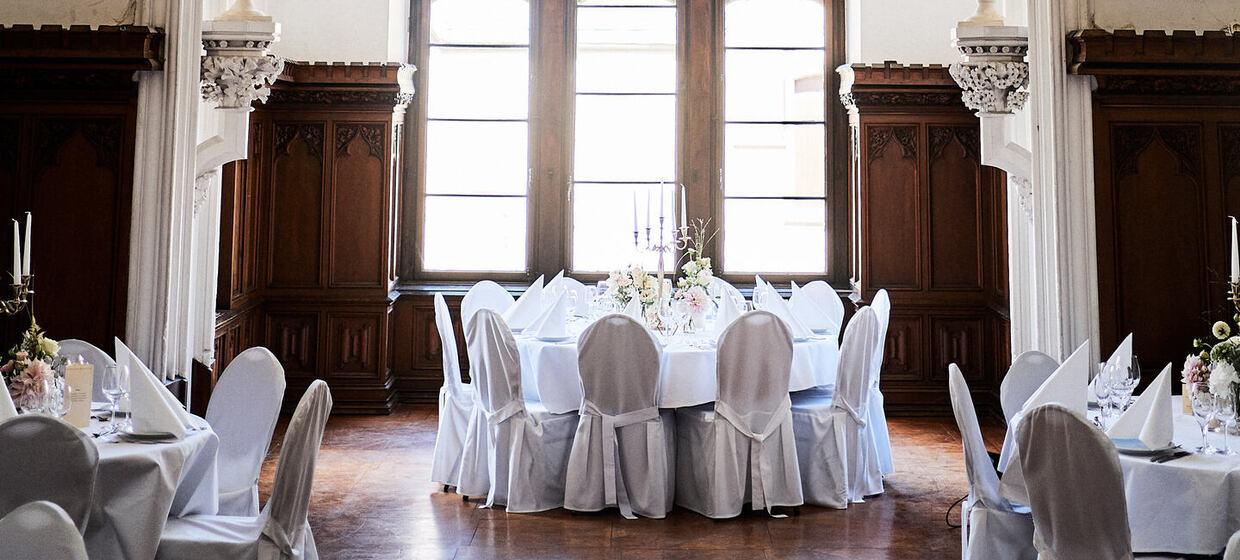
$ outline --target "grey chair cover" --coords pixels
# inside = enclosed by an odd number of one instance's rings
[[[7,560],[87,560],[87,554],[82,536],[64,510],[52,502],[36,501],[22,505],[0,519],[0,558]]]
[[[542,511],[563,506],[567,462],[578,420],[577,413],[551,414],[532,405],[528,410],[522,398],[520,360],[512,332],[499,314],[487,308],[477,312],[465,328],[475,403],[466,434],[458,491],[465,496],[486,496],[486,506],[505,505],[510,513]]]
[[[677,410],[677,439],[676,504],[715,519],[739,515],[745,503],[750,503],[755,511],[779,506],[797,506],[804,503],[790,409],[789,386],[792,357],[792,337],[783,321],[770,312],[760,311],[742,315],[721,335],[717,355],[718,397],[712,408],[700,407]]]
[[[442,295],[437,293],[434,297],[435,321],[441,344],[442,361],[444,380],[439,393],[439,405],[438,428],[432,461],[431,480],[437,483],[452,486],[458,486],[459,480],[461,459],[468,422],[474,407],[473,397],[469,383],[463,383],[455,334],[447,304]]]
[[[258,480],[263,462],[267,454],[283,400],[286,384],[283,368],[275,356],[266,348],[254,347],[241,352],[226,367],[212,393],[206,413],[206,419],[219,438],[217,469],[219,478],[219,515],[256,516],[259,512]]]
[[[317,560],[318,554],[308,522],[308,513],[316,464],[324,430],[332,407],[332,398],[326,382],[315,379],[302,396],[285,433],[271,495],[258,517],[209,515],[168,519],[160,540],[157,558],[172,560],[188,559],[203,560]]]
[[[1106,435],[1066,407],[1056,404],[1046,404],[1025,412],[1017,427],[1018,459],[1021,465],[1034,520],[1034,544],[1042,560],[1108,559],[1125,560],[1133,558],[1123,477],[1116,450]]]
[[[580,415],[568,464],[565,503],[565,508],[582,511],[597,511],[607,507],[618,507],[625,518],[635,519],[635,514],[662,519],[672,507],[674,487],[670,478],[674,470],[674,438],[668,437],[671,426],[666,426],[657,404],[660,364],[660,346],[648,330],[629,316],[611,313],[585,328],[580,337],[578,362],[583,391]]]
[[[949,365],[949,388],[954,414],[962,439],[967,476],[969,483],[969,494],[961,511],[962,560],[1035,560],[1038,553],[1033,546],[1033,519],[1027,507],[1016,506],[1001,495],[999,479],[987,452],[968,386],[960,369],[954,363]]]
[[[104,351],[90,343],[76,339],[67,339],[59,341],[60,355],[75,362],[79,356],[93,367],[92,400],[96,402],[106,402],[107,398],[103,391],[103,383],[106,366],[116,366],[115,360]]]
[[[84,532],[90,513],[99,460],[97,447],[83,432],[57,419],[36,415],[23,415],[0,423],[0,489],[0,517],[27,503],[35,501],[49,501],[63,509],[80,533]]]

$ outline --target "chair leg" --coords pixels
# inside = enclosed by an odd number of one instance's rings
[[[450,490],[450,486],[446,484],[444,484],[442,489],[443,493],[448,493]]]

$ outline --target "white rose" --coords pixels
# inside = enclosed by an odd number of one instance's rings
[[[702,268],[697,275],[699,281],[704,283],[710,281],[713,275],[711,270],[708,268]]]
[[[692,276],[697,274],[699,270],[697,263],[693,261],[688,261],[683,267],[684,272],[688,276]]]
[[[47,356],[56,356],[59,352],[59,345],[56,341],[49,338],[41,338],[38,345],[41,353]]]
[[[1209,386],[1211,394],[1222,394],[1230,392],[1235,384],[1240,381],[1240,373],[1229,363],[1223,362],[1214,364],[1211,370],[1209,381]]]

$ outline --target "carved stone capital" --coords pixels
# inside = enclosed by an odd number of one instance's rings
[[[249,108],[255,99],[265,103],[271,92],[270,87],[282,70],[285,61],[272,55],[261,56],[206,56],[202,58],[201,80],[201,89],[203,98],[221,108]]]
[[[966,106],[981,115],[1011,114],[1021,110],[1028,99],[1029,68],[1025,58],[1028,52],[1028,34],[1026,28],[1014,26],[975,26],[962,24],[955,31],[956,45],[966,60],[951,65],[950,74],[963,91],[962,98]]]

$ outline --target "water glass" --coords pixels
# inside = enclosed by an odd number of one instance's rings
[[[1220,425],[1224,439],[1224,447],[1220,454],[1225,455],[1235,455],[1238,453],[1230,449],[1229,436],[1229,432],[1236,424],[1237,404],[1235,395],[1231,393],[1215,395],[1215,416]]]
[[[1220,452],[1207,441],[1207,429],[1215,418],[1216,410],[1216,400],[1209,390],[1208,383],[1195,383],[1190,386],[1190,401],[1193,414],[1200,427],[1202,439],[1202,445],[1196,451],[1202,454],[1216,454]]]
[[[753,305],[755,310],[760,310],[766,307],[767,299],[769,296],[767,290],[760,287],[756,287],[753,293]]]
[[[112,412],[110,423],[113,429],[120,429],[127,424],[129,410],[121,412],[120,401],[130,393],[130,381],[128,367],[120,368],[115,365],[107,365],[105,369],[105,373],[103,381],[103,392],[109,401]]]

